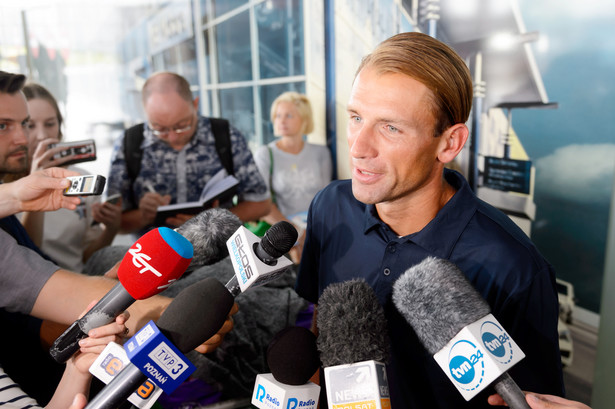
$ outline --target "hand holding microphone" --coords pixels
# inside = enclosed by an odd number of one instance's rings
[[[131,247],[120,264],[117,275],[120,282],[85,316],[73,323],[53,344],[50,351],[53,358],[59,362],[64,362],[79,348],[77,343],[91,328],[111,322],[117,314],[129,307],[135,300],[147,298],[164,290],[187,270],[215,263],[227,256],[226,241],[242,223],[236,216],[226,209],[207,209],[174,231],[165,227],[158,228],[145,234]],[[151,266],[156,272],[150,271]]]
[[[412,327],[419,339],[426,349],[436,360],[461,394],[468,400],[492,383],[499,395],[513,408],[529,409],[523,393],[506,371],[524,357],[523,353],[490,313],[489,306],[464,275],[454,264],[446,260],[429,257],[407,270],[394,284],[392,299],[397,309]]]
[[[235,276],[225,285],[212,278],[204,279],[182,290],[163,313],[157,323],[158,328],[180,352],[184,353],[196,348],[215,334],[223,325],[228,316],[232,311],[235,296],[242,292]],[[87,407],[89,409],[113,408],[124,401],[148,378],[143,372],[143,365],[139,366],[131,364],[123,368]],[[287,251],[285,243],[296,240],[296,230],[291,226],[290,231],[286,226],[282,225],[274,229],[272,237],[265,246],[263,258],[273,265],[266,269],[253,261],[256,278],[261,278],[257,282],[253,281],[244,286],[244,291],[254,286],[263,284],[277,277],[286,269],[284,259],[276,259]],[[227,242],[248,243],[242,225]],[[177,230],[196,241],[203,241],[199,236],[200,228],[192,229],[189,224],[185,230]],[[251,259],[257,258],[261,264],[265,264],[255,254],[261,243],[255,235],[254,247],[248,246],[244,247]],[[195,221],[207,219],[204,215]],[[219,249],[213,252],[217,254],[223,250]],[[214,258],[209,254],[208,259]],[[295,233],[293,239],[291,231]]]
[[[131,358],[131,363],[123,367],[120,371],[87,406],[88,409],[111,409],[121,404],[142,384],[149,378],[144,372],[150,373],[150,379],[165,383],[171,383],[177,374],[188,375],[185,365],[192,365],[185,358],[173,353],[170,346],[157,338],[149,338],[157,330],[181,353],[189,352],[216,333],[223,324],[233,305],[234,299],[226,287],[214,278],[207,278],[183,289],[164,311],[156,325],[151,322],[137,333],[126,345],[127,351],[135,345],[146,346],[157,354],[141,350]]]
[[[183,273],[190,263],[193,255],[193,245],[179,233],[167,228],[158,228],[147,233],[133,244],[121,262],[118,271],[119,282],[91,309],[82,317],[76,321],[61,335],[55,341],[49,350],[51,355],[58,363],[66,362],[79,348],[78,341],[86,336],[91,329],[111,322],[123,311],[137,300],[147,298],[164,290]]]

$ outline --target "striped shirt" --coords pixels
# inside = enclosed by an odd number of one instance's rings
[[[0,367],[0,408],[5,409],[16,409],[41,408],[36,401],[24,393],[21,389],[4,371],[2,367]]]

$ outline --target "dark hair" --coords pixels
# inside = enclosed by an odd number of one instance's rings
[[[14,94],[20,91],[23,87],[26,80],[25,76],[21,74],[17,74],[9,73],[4,71],[0,71],[0,93]]]
[[[432,93],[431,110],[435,119],[434,136],[439,136],[452,125],[466,122],[470,114],[473,96],[471,75],[466,64],[451,47],[426,34],[415,32],[405,32],[393,36],[379,44],[372,53],[364,57],[358,69],[357,74],[365,67],[376,69],[379,74],[392,73],[398,73],[406,75],[424,84]]]
[[[193,101],[192,93],[190,89],[190,85],[186,79],[180,75],[172,72],[168,72],[159,72],[155,73],[148,78],[144,84],[142,90],[142,102],[144,105],[152,93],[157,92],[168,92],[173,91],[180,95],[181,98],[189,102]]]
[[[39,84],[33,83],[29,83],[24,86],[22,90],[27,100],[29,101],[33,99],[41,99],[47,101],[55,110],[58,123],[59,131],[58,139],[62,139],[62,131],[63,117],[60,111],[57,101],[53,95],[46,88]]]

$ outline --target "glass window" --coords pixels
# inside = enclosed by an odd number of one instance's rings
[[[216,42],[218,62],[218,75],[220,83],[240,81],[248,81],[252,79],[250,32],[249,12],[245,11],[227,20],[216,26]]]
[[[163,70],[179,73],[192,85],[198,84],[198,71],[194,38],[191,38],[175,46],[166,49],[154,57],[156,71]]]
[[[228,119],[232,125],[242,132],[247,141],[253,146],[255,142],[255,124],[253,98],[253,94],[252,87],[240,87],[242,88],[223,89],[218,91],[219,93],[221,117]]]
[[[271,121],[271,111],[270,113],[271,106],[276,97],[282,93],[288,91],[293,91],[301,93],[305,93],[305,82],[294,82],[292,83],[276,84],[263,86],[259,87],[259,91],[262,110],[262,133],[263,137],[262,144],[266,144],[270,142],[275,138],[273,134],[273,125]]]
[[[261,78],[271,78],[304,74],[303,29],[303,21],[301,0],[289,0],[285,2],[277,2],[267,1],[255,7],[255,13],[258,27],[260,71]]]
[[[201,15],[203,24],[206,24],[218,17],[219,17],[235,9],[248,3],[248,0],[211,0],[212,12],[212,16],[208,15],[208,8],[207,4],[211,1],[205,0],[200,0]]]

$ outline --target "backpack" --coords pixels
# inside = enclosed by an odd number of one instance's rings
[[[140,171],[143,152],[141,146],[144,136],[144,123],[140,123],[126,130],[123,141],[123,150],[125,158],[127,173],[130,183],[130,194],[134,196],[133,187],[134,182]],[[216,150],[220,159],[221,163],[229,175],[234,175],[230,136],[230,130],[229,123],[226,119],[218,118],[209,118],[214,136]],[[137,202],[133,196],[131,200],[134,208]]]

